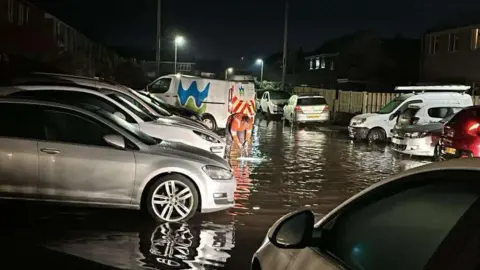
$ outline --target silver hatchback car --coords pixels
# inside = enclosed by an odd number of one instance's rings
[[[0,115],[9,116],[0,118],[0,197],[7,199],[22,199],[71,203],[75,204],[147,210],[154,219],[163,222],[174,222],[188,219],[198,212],[213,212],[233,207],[236,182],[230,167],[226,161],[216,155],[204,150],[183,144],[156,140],[139,131],[122,119],[94,106],[88,106],[84,109],[62,104],[14,99],[0,99]]]

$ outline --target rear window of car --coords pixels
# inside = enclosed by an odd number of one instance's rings
[[[302,106],[322,105],[327,105],[325,98],[319,97],[315,98],[299,98],[297,101],[297,105]]]
[[[480,119],[480,108],[468,108],[459,112],[453,116],[453,118],[447,123],[451,124],[455,123],[460,122],[463,120],[472,119]]]

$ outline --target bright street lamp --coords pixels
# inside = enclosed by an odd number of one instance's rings
[[[263,77],[264,61],[261,59],[257,59],[256,62],[257,64],[261,65],[261,74],[260,81],[263,81]]]
[[[175,45],[175,50],[174,67],[174,73],[177,73],[177,64],[178,48],[179,44],[181,46],[183,45],[185,41],[183,37],[181,36],[176,36],[174,41]]]
[[[228,80],[228,74],[232,74],[234,70],[231,66],[230,68],[226,69],[225,72],[225,80]]]

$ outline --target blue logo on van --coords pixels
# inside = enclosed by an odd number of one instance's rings
[[[191,97],[192,97],[197,107],[200,108],[203,102],[208,96],[210,84],[209,82],[202,91],[199,91],[196,80],[195,82],[194,80],[188,89],[184,89],[182,83],[182,81],[180,81],[178,89],[178,96],[181,106],[185,106],[190,96]]]

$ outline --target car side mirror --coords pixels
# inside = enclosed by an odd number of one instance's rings
[[[399,111],[396,111],[396,112],[390,115],[389,119],[390,121],[394,119],[398,116],[400,115]]]
[[[113,115],[118,117],[124,120],[126,120],[126,118],[124,114],[120,112],[116,111]]]
[[[114,135],[112,134],[110,135],[105,135],[103,138],[106,143],[116,148],[121,149],[125,149],[125,140],[122,136],[118,135]]]
[[[284,249],[301,249],[310,246],[312,240],[312,236],[314,224],[314,215],[312,211],[308,210],[301,210],[299,211],[293,212],[286,215],[279,219],[269,230],[267,234],[270,242],[276,247]]]

